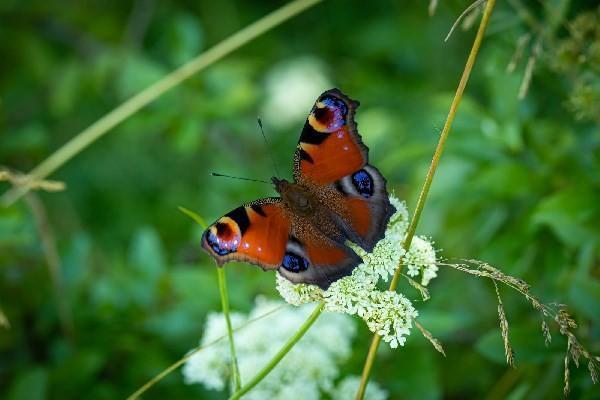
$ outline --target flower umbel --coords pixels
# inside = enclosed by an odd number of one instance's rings
[[[338,365],[349,357],[351,352],[351,343],[356,331],[355,325],[349,317],[341,314],[325,313],[321,317],[269,375],[251,391],[245,395],[243,399],[287,399],[296,398],[319,400],[323,393],[346,391],[347,383],[335,388],[335,381],[339,375]],[[247,325],[244,329],[236,332],[235,337],[240,373],[243,383],[252,378],[268,362],[313,310],[311,306],[284,308],[260,320]],[[226,341],[221,341],[214,345],[206,348],[189,359],[182,370],[187,384],[202,383],[209,389],[221,390],[225,388],[231,373],[230,351]],[[238,326],[258,317],[266,314],[279,307],[282,303],[258,298],[255,307],[247,316],[237,313],[231,313],[232,325]],[[208,316],[204,335],[201,344],[206,344],[225,334],[226,329],[222,313],[213,313]],[[385,392],[378,388],[376,399],[385,399]]]
[[[277,274],[277,290],[289,304],[298,305],[318,301],[324,301],[326,311],[333,311],[361,317],[372,332],[381,335],[383,340],[389,343],[392,348],[403,345],[412,325],[412,321],[419,315],[410,300],[400,293],[392,291],[381,291],[376,287],[380,279],[386,281],[391,277],[401,260],[408,268],[408,274],[414,277],[421,274],[421,285],[427,285],[431,279],[437,276],[436,253],[430,241],[424,237],[415,237],[408,252],[403,251],[401,244],[405,237],[408,226],[408,213],[405,203],[390,195],[390,200],[396,209],[388,224],[384,238],[379,241],[371,253],[367,253],[356,245],[350,245],[364,261],[350,275],[335,282],[325,291],[313,285],[294,284]]]

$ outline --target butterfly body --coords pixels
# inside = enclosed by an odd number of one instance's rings
[[[362,260],[346,243],[351,241],[369,252],[384,235],[385,228],[394,210],[388,199],[385,180],[376,168],[368,163],[368,151],[356,129],[354,113],[358,104],[335,88],[319,96],[303,128],[294,159],[294,182],[272,177],[275,190],[282,196],[257,200],[236,208],[212,224],[203,234],[202,245],[219,265],[232,260],[250,262],[266,270],[278,270],[281,275],[293,282],[315,284],[325,289],[334,281],[350,273]]]
[[[316,196],[307,188],[300,184],[291,183],[286,180],[280,180],[274,177],[272,180],[276,190],[281,196],[283,202],[291,211],[299,216],[308,217],[316,211],[320,205]]]

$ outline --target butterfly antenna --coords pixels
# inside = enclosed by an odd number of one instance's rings
[[[257,121],[261,131],[265,144],[266,147],[272,161],[276,175],[277,177],[281,176],[279,172],[278,167],[270,147],[265,134],[264,131],[262,121],[260,117],[257,117]]]
[[[262,180],[240,177],[223,174],[213,172],[210,173],[211,176],[220,177],[224,177],[234,179],[249,181],[265,183],[270,185],[273,183]]]

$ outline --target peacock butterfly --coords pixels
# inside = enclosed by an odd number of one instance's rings
[[[354,119],[355,111],[359,104],[337,89],[331,89],[321,94],[314,105],[303,128],[294,157],[293,182],[273,177],[272,182],[280,196],[255,200],[231,211],[207,228],[202,237],[202,246],[216,261],[219,267],[230,261],[245,261],[259,266],[264,270],[278,270],[281,275],[294,283],[315,284],[326,290],[334,281],[350,274],[362,260],[345,242],[351,241],[369,253],[384,235],[387,223],[395,210],[389,201],[385,179],[376,168],[368,163],[368,148],[363,144]]]

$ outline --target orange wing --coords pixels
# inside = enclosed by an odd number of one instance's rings
[[[310,113],[303,129],[294,157],[294,175],[295,181],[309,180],[315,183],[324,184],[332,183],[337,180],[362,168],[368,161],[368,148],[363,144],[360,136],[357,131],[354,115],[359,103],[349,98],[337,89],[331,89],[320,95]]]
[[[207,228],[202,237],[202,246],[216,261],[219,266],[230,261],[243,261],[255,264],[266,270],[278,269],[283,276],[295,283],[316,284],[325,289],[335,280],[350,274],[352,270],[361,260],[351,249],[330,239],[313,229],[300,228],[302,242],[296,237],[288,212],[284,207],[280,198],[268,198],[255,201],[234,209]]]
[[[282,205],[280,198],[267,198],[255,201],[234,209],[211,225],[204,233],[202,237],[202,246],[216,261],[219,266],[230,261],[243,261],[258,265],[264,269],[278,269],[283,260],[290,231],[290,221]]]

